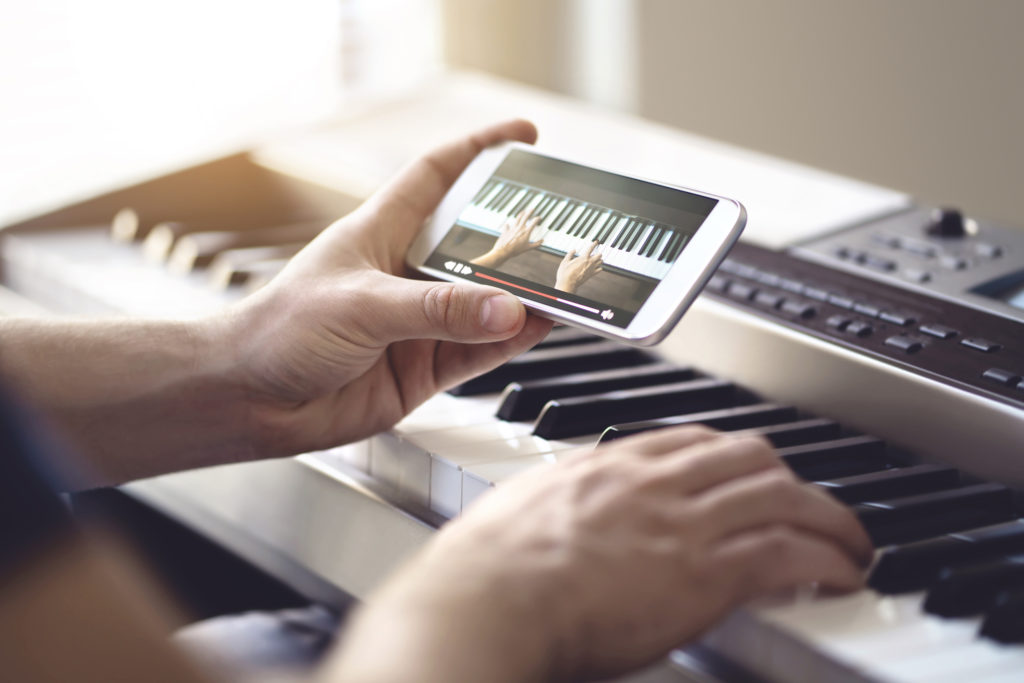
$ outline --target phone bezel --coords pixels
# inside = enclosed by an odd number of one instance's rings
[[[509,142],[486,148],[474,159],[449,190],[432,216],[428,219],[407,253],[407,263],[413,269],[440,279],[455,282],[469,282],[464,278],[423,265],[427,259],[455,223],[460,213],[493,174],[512,150],[518,149],[534,154],[653,184],[679,192],[716,199],[717,203],[666,274],[626,327],[619,327],[574,314],[533,300],[516,296],[529,308],[557,321],[582,327],[609,338],[637,345],[650,345],[661,341],[671,330],[694,300],[741,233],[746,221],[746,211],[739,202],[722,196],[618,172],[555,154],[544,152],[524,143]]]

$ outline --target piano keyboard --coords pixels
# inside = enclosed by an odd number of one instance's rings
[[[557,328],[533,350],[422,404],[390,431],[353,448],[307,457],[337,468],[339,451],[347,464],[368,472],[388,498],[440,520],[453,517],[494,486],[530,468],[551,466],[571,452],[639,432],[677,424],[700,423],[725,431],[759,433],[776,445],[783,460],[797,473],[853,507],[881,548],[868,590],[837,598],[802,595],[739,611],[708,636],[706,645],[772,680],[1004,681],[1024,671],[1024,564],[1024,525],[1014,491],[1000,484],[977,481],[831,419],[759,394],[734,382],[569,328]],[[155,301],[146,282],[177,299],[182,311],[198,313],[239,296],[277,271],[320,224],[304,222],[240,231],[200,221],[199,227],[155,225],[128,244],[113,239],[108,227],[36,231],[5,236],[6,278],[18,280],[19,268],[53,259],[45,271],[66,273],[113,309],[138,312]],[[550,222],[561,199],[526,196],[522,187],[497,210],[514,212],[524,201]],[[84,278],[77,268],[84,255],[107,265]],[[496,180],[476,205],[484,209],[506,189]],[[142,287],[123,288],[126,272]],[[74,299],[64,306],[73,311],[83,303]]]
[[[495,486],[530,467],[546,467],[574,449],[660,425],[699,421],[727,431],[757,430],[778,445],[790,466],[856,508],[883,547],[868,589],[843,597],[816,596],[810,591],[738,610],[705,638],[706,649],[757,674],[720,680],[827,681],[1005,681],[1021,679],[1024,663],[1016,641],[1022,607],[1017,591],[1016,494],[1001,486],[969,478],[957,468],[1004,460],[1024,422],[1018,408],[972,399],[962,387],[901,373],[900,359],[876,362],[841,339],[824,339],[794,327],[801,314],[784,312],[780,299],[741,300],[742,285],[783,292],[766,280],[767,268],[752,277],[734,275],[726,297],[701,296],[656,356],[620,348],[560,327],[538,348],[484,377],[428,401],[387,434],[327,452],[178,474],[133,484],[127,489],[314,597],[325,584],[363,598],[443,521]],[[0,233],[3,284],[53,311],[164,316],[209,314],[273,277],[305,237],[253,241],[262,228],[343,215],[425,146],[516,111],[530,112],[557,153],[742,198],[752,214],[745,236],[777,250],[828,233],[841,242],[852,225],[871,231],[874,216],[907,216],[906,196],[703,140],[632,118],[607,115],[509,85],[465,76],[419,97],[289,142],[207,163],[26,221]],[[648,221],[590,205],[567,212],[569,198],[538,194],[525,207],[543,212],[544,228],[563,220],[541,247],[557,255],[601,237],[607,267],[637,277],[657,278],[683,245]],[[466,212],[475,229],[494,234],[526,196],[510,195],[493,205],[504,188],[494,183]],[[162,221],[188,224],[161,230],[172,238],[153,238],[153,262],[142,256],[147,237]],[[823,328],[827,307],[808,286],[801,294],[816,305]],[[109,218],[129,205],[139,212],[122,212],[112,240]],[[873,320],[879,355],[884,352],[881,318]],[[693,680],[668,668],[658,680]],[[926,359],[941,349],[934,345],[906,359]],[[604,141],[629,138],[630,152]],[[992,476],[1014,478],[1012,463]]]
[[[670,226],[637,216],[624,214],[608,208],[496,177],[488,181],[459,216],[458,223],[485,233],[499,235],[505,222],[523,212],[540,219],[531,236],[531,240],[543,239],[541,249],[560,256],[570,251],[581,252],[596,241],[606,270],[658,280],[663,279],[691,235]]]
[[[978,481],[949,466],[932,464],[879,438],[794,406],[773,402],[735,383],[667,362],[645,352],[620,347],[561,327],[544,343],[511,362],[425,403],[396,426],[392,433],[375,438],[369,445],[368,471],[395,491],[447,518],[457,514],[492,487],[532,467],[549,466],[574,450],[643,431],[678,424],[705,424],[724,431],[757,433],[767,438],[794,472],[852,506],[880,550],[869,580],[869,589],[851,595],[825,598],[811,593],[771,601],[736,614],[708,636],[706,645],[774,681],[1011,681],[1024,677],[1024,672],[1024,575],[1024,520],[1016,492],[1001,484]]]

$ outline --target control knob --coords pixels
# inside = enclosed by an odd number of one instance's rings
[[[965,220],[959,210],[950,208],[941,208],[934,211],[930,221],[925,227],[925,231],[929,236],[944,238],[964,238],[967,234],[967,229]]]

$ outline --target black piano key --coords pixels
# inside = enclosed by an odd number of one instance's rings
[[[739,436],[748,434],[761,436],[768,440],[774,447],[779,448],[823,441],[840,437],[841,428],[839,424],[831,420],[823,418],[811,418],[807,419],[753,428],[740,431],[735,435]]]
[[[635,220],[630,230],[630,233],[620,247],[624,251],[629,251],[631,244],[635,242],[638,239],[644,228],[643,222],[639,220]]]
[[[612,246],[617,249],[623,249],[636,227],[637,223],[636,219],[629,219],[627,223],[614,242]]]
[[[784,448],[779,450],[779,455],[795,473],[806,480],[813,481],[857,474],[884,469],[891,464],[883,441],[874,437],[866,436],[854,436],[809,444]]]
[[[615,228],[621,221],[623,216],[615,211],[609,218],[602,230],[597,239],[599,243],[604,244],[611,235]]]
[[[580,213],[572,224],[566,231],[566,234],[570,236],[576,236],[579,230],[582,226],[589,218],[594,209],[592,207],[586,206]]]
[[[680,382],[696,378],[697,374],[694,369],[681,367],[668,363],[657,363],[643,366],[607,370],[528,381],[511,383],[505,388],[497,414],[500,419],[511,421],[535,420],[549,400],[571,396],[588,395],[616,390]]]
[[[669,238],[661,248],[657,250],[657,260],[665,263],[669,263],[669,253],[679,237],[679,233],[674,230],[669,234]]]
[[[594,226],[603,214],[602,210],[595,208],[585,223],[581,225],[577,233],[577,237],[589,241],[589,236]]]
[[[457,396],[476,395],[501,391],[510,382],[595,370],[639,365],[655,362],[654,357],[638,349],[626,347],[614,342],[600,342],[580,345],[560,346],[529,351],[488,372],[467,381],[449,390],[450,394]]]
[[[979,632],[980,636],[1005,644],[1014,644],[1024,642],[1024,592],[1015,591],[1001,594],[996,600],[996,604],[986,611]]]
[[[652,246],[649,256],[657,260],[660,255],[664,250],[665,247],[674,235],[674,234],[670,228],[666,226],[662,226],[662,232],[661,237],[658,243]]]
[[[503,186],[484,206],[484,208],[489,210],[494,208],[508,188],[506,185],[502,184]]]
[[[630,241],[623,247],[628,251],[632,253],[635,249],[641,238],[644,236],[649,224],[644,222],[640,222]]]
[[[1002,559],[978,565],[943,569],[935,583],[928,588],[923,608],[926,612],[945,617],[963,617],[981,613],[995,605],[996,599],[1002,592],[1024,588],[1024,555],[1014,555]]]
[[[551,231],[559,231],[563,230],[564,224],[575,209],[577,208],[578,204],[570,201],[563,208],[552,222],[548,229]]]
[[[680,383],[553,400],[546,404],[536,422],[533,431],[534,435],[549,439],[560,439],[599,433],[618,419],[634,420],[641,417],[660,417],[681,413],[727,407],[743,400],[736,386],[727,381],[715,379],[697,379]]]
[[[492,199],[488,204],[486,208],[497,211],[511,196],[520,189],[520,187],[509,184]]]
[[[470,203],[476,205],[483,201],[484,198],[488,196],[491,191],[495,189],[496,180],[489,180],[479,191]]]
[[[545,338],[533,347],[534,350],[538,349],[575,344],[581,344],[605,342],[608,341],[603,338],[570,326],[560,326],[552,329]]]
[[[689,424],[700,424],[723,431],[733,431],[795,420],[798,414],[796,408],[767,403],[754,404],[655,419],[612,425],[603,432],[600,439],[602,443],[647,431]]]
[[[552,195],[548,195],[538,203],[532,215],[539,218],[542,223],[550,211],[556,203],[556,197]]]
[[[663,234],[662,230],[656,223],[640,248],[639,254],[644,257],[648,257],[651,255],[654,248],[660,241]]]
[[[638,253],[644,257],[649,257],[663,235],[663,231],[659,226],[655,225],[647,238],[642,245]]]
[[[581,239],[585,237],[595,221],[601,214],[601,209],[595,207],[591,207],[590,212],[585,221],[580,224],[575,232],[575,236]]]
[[[1004,555],[1024,552],[1024,519],[1009,522],[888,548],[882,552],[869,578],[868,585],[879,592],[893,594],[923,590],[933,583],[943,569],[973,562],[990,560]]]
[[[949,533],[1007,521],[1014,517],[1012,492],[1000,484],[986,483],[877,502],[857,504],[854,509],[875,544],[879,546],[916,541]]]
[[[677,240],[680,239],[680,233],[677,231],[673,231],[667,241],[663,246],[658,255],[658,260],[667,263],[671,262],[669,256]]]
[[[669,258],[670,262],[674,262],[678,257],[690,238],[689,234],[680,233],[677,241]]]
[[[588,242],[593,241],[596,237],[599,225],[603,225],[603,220],[606,218],[607,210],[597,209],[588,224],[581,230],[580,238]]]
[[[672,233],[666,228],[662,227],[657,241],[653,243],[648,251],[648,258],[657,259],[657,256],[663,251],[664,247],[672,237]]]
[[[647,251],[650,247],[652,242],[659,233],[659,229],[655,224],[639,245],[636,253],[646,257]]]
[[[618,215],[609,211],[604,213],[599,223],[599,227],[595,227],[591,236],[591,240],[603,245],[603,241],[610,232],[613,224],[619,221]]]
[[[545,214],[542,219],[542,223],[550,223],[561,214],[561,211],[568,206],[568,202],[564,202],[562,197],[552,196],[551,201],[545,210]]]
[[[547,209],[550,196],[548,195],[543,195],[539,201],[534,202],[530,214],[531,218],[537,218],[539,223],[543,218],[543,212]],[[539,191],[538,194],[542,194]]]
[[[533,190],[528,190],[513,207],[509,213],[510,216],[518,216],[521,211],[524,210],[537,195],[539,191]]]
[[[628,219],[625,224],[613,241],[610,246],[613,248],[620,248],[625,241],[627,236],[633,225],[633,219]]]
[[[821,487],[840,501],[851,504],[874,500],[882,500],[913,495],[957,486],[959,482],[959,474],[957,470],[946,466],[928,464],[909,467],[897,468],[823,481],[816,481],[815,485]]]
[[[502,212],[505,215],[511,217],[512,215],[511,210],[528,191],[526,188],[520,187],[515,187],[506,197],[502,204],[498,207],[498,211]]]

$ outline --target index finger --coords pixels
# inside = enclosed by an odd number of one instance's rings
[[[536,127],[530,122],[520,118],[491,126],[462,139],[436,149],[414,162],[376,193],[372,201],[386,218],[388,224],[395,232],[393,236],[398,240],[410,241],[424,221],[434,210],[450,187],[470,162],[486,147],[508,140],[516,140],[529,143],[535,141],[537,134]]]

